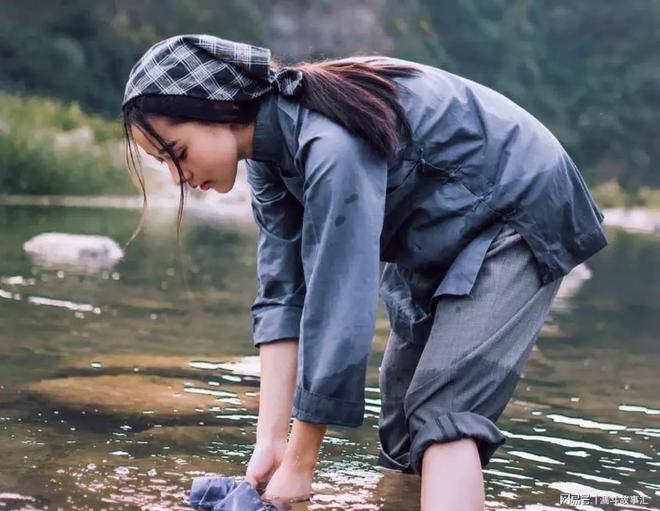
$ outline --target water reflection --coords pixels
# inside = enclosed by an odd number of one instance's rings
[[[236,224],[215,225],[188,218],[183,233],[189,292],[181,278],[172,223],[151,223],[111,271],[92,274],[35,266],[20,246],[40,232],[57,231],[107,235],[120,242],[129,236],[137,220],[137,212],[89,209],[0,207],[0,252],[0,409],[0,507],[84,509],[182,509],[193,477],[213,474],[242,475],[252,450],[257,418],[258,361],[250,339],[249,309],[255,290],[254,272],[256,239],[253,227]],[[488,509],[576,508],[559,504],[561,493],[587,493],[604,497],[630,496],[647,497],[647,510],[660,507],[656,439],[660,437],[660,402],[657,392],[660,320],[660,238],[610,231],[611,246],[590,261],[555,308],[500,424],[508,440],[485,471]],[[312,503],[297,504],[293,509],[401,510],[418,508],[419,478],[377,469],[377,420],[380,404],[377,379],[387,328],[381,306],[377,334],[368,370],[366,424],[357,430],[330,427],[323,444]]]

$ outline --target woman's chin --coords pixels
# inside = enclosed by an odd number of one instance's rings
[[[218,193],[223,193],[221,194],[227,193],[233,188],[234,184],[233,182],[229,184],[225,183],[220,183],[216,181],[210,180],[206,181],[200,185],[200,191],[214,191]]]
[[[229,192],[233,189],[233,182],[229,185],[215,184],[210,188],[214,191],[221,194],[225,194]]]

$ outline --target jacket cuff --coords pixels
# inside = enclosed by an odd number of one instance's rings
[[[253,337],[253,342],[256,347],[262,343],[287,338],[299,338],[300,330],[300,323],[303,309],[297,306],[277,305],[272,306],[253,308],[251,312]]]
[[[320,424],[353,427],[357,427],[362,425],[364,418],[365,405],[364,401],[360,402],[348,401],[320,395],[316,394],[304,389],[300,386],[296,386],[293,407],[293,417],[302,421]]]

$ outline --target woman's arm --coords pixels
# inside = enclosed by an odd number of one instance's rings
[[[257,295],[251,310],[254,343],[260,350],[261,373],[259,417],[257,428],[257,442],[246,473],[246,479],[255,485],[269,480],[273,472],[281,463],[285,454],[288,430],[292,412],[292,402],[297,373],[297,357],[300,326],[305,294],[305,288],[301,257],[301,240],[302,206],[285,187],[275,168],[263,161],[246,160],[246,170],[251,192],[251,203],[255,220],[259,228],[257,267]]]
[[[255,485],[268,480],[274,471],[282,465],[286,474],[307,473],[311,479],[326,428],[316,424],[310,424],[295,420],[290,440],[287,445],[287,439],[297,372],[297,361],[298,339],[285,339],[274,342],[263,344],[259,347],[261,367],[259,410],[256,447],[246,473],[247,479]]]
[[[259,346],[261,371],[260,384],[259,413],[255,447],[246,471],[246,479],[255,486],[268,482],[275,470],[281,465],[286,451],[287,437],[291,415],[293,394],[296,380],[298,339],[292,338],[264,344]]]
[[[296,389],[293,402],[294,426],[283,461],[266,488],[264,498],[288,500],[306,496],[311,492],[315,464],[327,425],[360,426],[364,418],[364,391],[367,363],[374,332],[378,300],[380,237],[383,225],[388,166],[386,159],[339,126],[316,117],[319,122],[306,130],[302,129],[295,161],[304,171],[305,185],[303,195],[304,208],[301,232],[301,251],[305,282],[305,297],[300,327]]]
[[[295,418],[310,423],[356,427],[364,421],[366,370],[374,333],[379,294],[380,260],[380,237],[384,221],[386,188],[388,167],[386,159],[340,126],[312,112],[308,115],[310,125],[302,129],[295,158],[298,166],[304,169],[303,215],[301,244],[302,262],[306,288],[299,340],[298,374],[293,413]]]
[[[286,441],[290,422],[297,369],[297,361],[298,339],[286,339],[260,345],[259,350],[261,367],[259,409],[259,414],[257,430],[257,443],[271,443],[283,440]]]

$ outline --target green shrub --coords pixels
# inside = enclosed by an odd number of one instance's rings
[[[612,179],[601,183],[592,188],[592,194],[598,205],[602,208],[619,208],[642,207],[660,209],[660,189],[655,189],[647,186],[643,186],[636,190],[632,191],[628,191],[621,187],[616,180]]]
[[[101,117],[87,114],[75,103],[65,104],[55,100],[36,97],[23,97],[0,92],[0,193],[93,195],[102,194],[136,194],[136,190],[125,167],[121,126],[119,122],[106,120]]]

